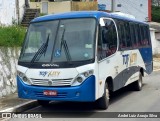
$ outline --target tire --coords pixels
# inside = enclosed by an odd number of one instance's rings
[[[106,83],[104,88],[104,92],[103,96],[99,99],[97,101],[97,105],[98,109],[106,110],[108,108],[109,104],[109,91],[107,83]]]
[[[50,101],[46,100],[37,100],[40,105],[44,107],[48,106]]]
[[[141,72],[140,71],[139,78],[134,84],[134,89],[137,91],[141,91],[142,89],[142,87],[143,81]]]

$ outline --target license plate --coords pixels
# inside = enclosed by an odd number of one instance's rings
[[[43,93],[43,95],[50,96],[57,96],[57,91],[55,91],[45,90]]]

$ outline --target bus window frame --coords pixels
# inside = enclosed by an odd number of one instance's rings
[[[113,21],[113,22],[115,26],[117,38],[117,44],[116,51],[112,54],[108,56],[107,56],[104,58],[99,60],[100,59],[97,59],[98,61],[98,63],[99,63],[113,56],[117,53],[119,46],[119,39],[118,32],[117,25],[114,18],[106,17],[101,17],[99,20],[99,27],[103,27],[104,25],[105,27],[104,19],[107,19]],[[98,56],[98,53],[98,48],[99,34],[99,30],[100,30],[98,27],[98,29],[97,33],[98,31],[97,36],[97,47],[96,48],[97,50],[96,50]],[[102,38],[101,40],[101,45],[102,43]],[[99,57],[97,56],[97,58]]]
[[[133,49],[132,46],[130,47],[121,48],[120,45],[120,37],[122,33],[122,31],[119,35],[119,30],[117,30],[118,32],[118,43],[119,43],[118,47],[118,51],[132,50]],[[129,25],[129,32],[131,36],[130,24],[130,21],[128,21],[120,19],[114,18],[114,20],[119,22],[123,22],[127,24]],[[123,29],[125,30],[123,31],[126,32],[125,27]],[[131,45],[133,45],[132,41],[131,40]],[[130,39],[133,39],[131,37],[130,35]],[[116,21],[116,25],[118,26],[117,23]],[[125,37],[126,37],[126,33],[125,33]],[[125,43],[127,42],[126,40]],[[128,23],[126,23],[126,22],[127,22]],[[121,29],[121,28],[120,27],[120,29]]]

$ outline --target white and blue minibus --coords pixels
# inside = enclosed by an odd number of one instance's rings
[[[152,48],[148,23],[138,21],[134,19],[110,13],[95,11],[83,11],[81,12],[71,12],[44,16],[33,19],[30,23],[25,39],[18,62],[17,71],[17,77],[18,95],[20,98],[37,100],[42,106],[48,105],[50,101],[66,101],[89,102],[95,102],[99,109],[107,109],[109,102],[110,92],[113,92],[132,83],[135,90],[142,90],[142,77],[151,73],[153,69],[152,58]]]

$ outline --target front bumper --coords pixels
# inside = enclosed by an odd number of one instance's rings
[[[95,87],[96,89],[95,82],[95,76],[92,75],[84,81],[81,85],[77,86],[65,87],[52,87],[40,86],[26,85],[17,75],[17,79],[18,93],[19,98],[30,99],[43,100],[47,100],[64,101],[74,101],[87,102],[91,102],[95,101]],[[46,90],[50,90],[57,91],[57,96],[47,96],[43,95],[43,91],[45,91]]]

